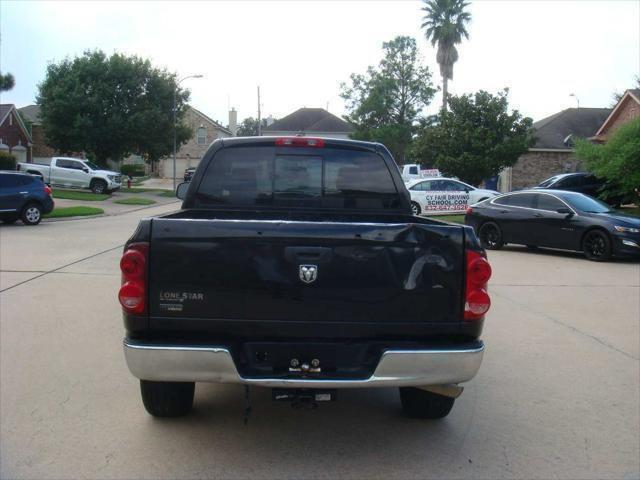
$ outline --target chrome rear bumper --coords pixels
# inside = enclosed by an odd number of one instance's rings
[[[136,378],[154,381],[188,381],[222,383],[236,383],[266,387],[307,388],[355,388],[436,385],[461,383],[472,379],[476,374],[480,366],[484,351],[484,344],[467,349],[435,350],[385,350],[373,374],[367,379],[262,378],[243,378],[239,374],[229,350],[222,347],[180,346],[145,344],[125,339],[124,344],[125,357],[130,371]]]

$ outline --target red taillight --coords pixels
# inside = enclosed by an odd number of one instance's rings
[[[465,213],[468,215],[472,213],[473,211],[472,207],[469,207],[467,208]]]
[[[466,250],[466,279],[464,320],[477,320],[482,318],[489,309],[491,304],[489,296],[487,292],[487,283],[491,276],[492,272],[490,264],[483,255],[478,252],[471,250]]]
[[[129,244],[120,261],[120,267],[122,274],[122,285],[119,291],[118,297],[123,309],[126,313],[137,314],[146,314],[147,277],[148,243],[140,242]]]
[[[50,186],[44,185],[44,190],[47,195],[51,195],[52,194],[52,190]]]
[[[319,138],[303,137],[281,137],[275,139],[275,146],[310,147],[322,148],[325,144],[324,139]]]

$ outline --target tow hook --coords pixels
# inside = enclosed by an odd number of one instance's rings
[[[456,384],[446,384],[444,385],[434,385],[422,386],[418,387],[418,388],[440,395],[452,398],[458,398],[463,392],[464,388]]]

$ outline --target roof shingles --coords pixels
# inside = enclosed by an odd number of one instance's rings
[[[538,149],[561,149],[566,150],[572,148],[564,142],[570,135],[572,139],[581,138],[590,138],[596,133],[611,112],[611,109],[603,108],[569,108],[534,123],[536,142],[533,148]]]
[[[300,108],[294,112],[276,121],[270,126],[263,128],[263,132],[267,133],[272,132],[306,132],[339,133],[350,133],[354,130],[350,124],[322,108]]]

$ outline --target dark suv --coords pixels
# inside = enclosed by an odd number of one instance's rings
[[[42,215],[51,212],[54,207],[54,202],[51,196],[51,188],[45,185],[40,176],[9,171],[0,171],[0,219],[5,223],[13,223],[19,219],[26,225],[37,225],[42,220]]]
[[[569,173],[554,175],[533,188],[538,189],[549,189],[571,191],[585,194],[596,198],[600,198],[612,205],[618,206],[621,198],[604,194],[603,191],[607,184],[606,180],[601,179],[590,173],[582,172],[580,173]]]

